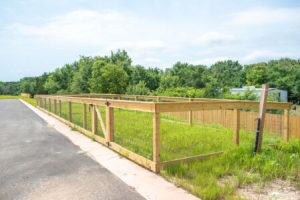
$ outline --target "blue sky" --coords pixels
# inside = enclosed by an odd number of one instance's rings
[[[109,54],[111,50],[126,49],[133,60],[133,64],[141,64],[148,67],[166,68],[178,61],[200,64],[210,65],[219,60],[233,59],[245,64],[285,57],[300,58],[300,1],[285,0],[279,1],[253,0],[249,1],[233,0],[212,0],[208,1],[192,0],[155,0],[151,1],[143,0],[86,0],[9,0],[0,2],[0,81],[14,81],[26,76],[33,76],[48,72],[78,59],[80,55],[92,56]]]

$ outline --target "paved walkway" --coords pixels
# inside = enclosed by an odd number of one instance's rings
[[[0,199],[6,200],[15,199],[34,200],[69,199],[73,200],[86,199],[90,200],[97,199],[120,199],[124,200],[128,199],[132,200],[144,198],[118,178],[88,156],[65,137],[50,126],[22,103],[18,100],[0,100]]]

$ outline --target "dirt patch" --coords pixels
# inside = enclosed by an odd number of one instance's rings
[[[242,186],[237,190],[236,195],[249,200],[300,200],[300,192],[293,183],[287,181],[281,180],[278,180],[268,183],[263,186],[257,185],[250,185]]]
[[[218,181],[218,185],[222,187],[225,187],[226,185],[230,186],[234,188],[237,188],[239,184],[237,177],[235,176],[226,175],[226,176],[221,177]]]

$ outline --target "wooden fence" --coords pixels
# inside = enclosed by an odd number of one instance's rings
[[[191,125],[198,122],[209,122],[218,123],[233,128],[233,140],[238,146],[239,142],[239,132],[240,128],[246,125],[242,122],[247,120],[244,116],[248,114],[240,110],[247,109],[256,109],[260,106],[258,102],[250,101],[225,100],[209,99],[196,99],[169,97],[118,95],[110,94],[84,94],[82,95],[56,96],[50,95],[39,95],[35,96],[39,108],[44,111],[83,133],[100,143],[141,165],[155,172],[159,172],[161,168],[178,163],[205,158],[214,155],[220,154],[220,152],[199,155],[161,162],[160,155],[161,140],[160,137],[160,118],[161,114],[168,114],[185,113],[181,116]],[[152,113],[152,155],[152,159],[148,159],[125,148],[114,142],[114,123],[115,125],[114,112],[115,108],[125,109]],[[289,140],[289,123],[294,120],[293,116],[290,120],[288,113],[291,105],[288,103],[281,103],[267,102],[267,109],[275,109],[284,110],[284,114],[281,119],[282,126],[281,131],[285,140]],[[72,117],[72,103],[80,103],[83,107],[82,117],[83,121],[81,126],[74,124]],[[87,107],[91,108],[91,131],[87,129]],[[67,119],[62,117],[62,102],[67,103]],[[102,120],[101,114],[97,107],[99,106],[104,107],[105,111],[106,119]],[[98,126],[103,130],[104,138],[97,135],[97,129]],[[47,102],[51,109],[46,110]],[[249,127],[255,126],[249,123]]]
[[[204,110],[202,111],[194,111],[192,114],[192,122],[198,124],[219,124],[227,128],[233,128],[233,124],[234,110]],[[265,119],[264,132],[284,136],[284,114],[273,114],[267,113]],[[240,111],[240,128],[255,133],[257,125],[257,120],[258,113],[251,111]],[[288,127],[289,137],[300,138],[300,116],[289,116],[289,129]],[[184,121],[188,122],[190,117],[188,112],[178,112],[176,113],[166,113],[169,115],[175,116],[180,119]]]

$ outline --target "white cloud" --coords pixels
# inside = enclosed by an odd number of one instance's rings
[[[234,15],[234,17],[232,21],[230,21],[231,24],[241,26],[255,26],[268,25],[291,22],[295,22],[299,23],[300,17],[300,9],[298,8],[281,8],[277,9],[265,8],[255,8],[257,9],[253,9],[245,11],[240,12]]]
[[[114,11],[108,10],[100,12],[88,10],[76,10],[57,17],[52,18],[46,23],[42,25],[31,25],[16,23],[9,27],[10,31],[17,35],[31,37],[36,40],[47,42],[53,44],[77,46],[100,46],[106,48],[129,48],[141,50],[143,48],[159,48],[164,46],[163,42],[156,39],[152,39],[149,37],[147,25],[151,26],[151,28],[157,29],[149,22],[140,20],[135,17]]]
[[[246,55],[242,60],[243,63],[250,63],[266,61],[273,59],[279,59],[283,57],[294,57],[291,55],[283,52],[279,52],[267,50],[255,50]]]
[[[250,25],[254,26],[288,21],[288,24],[299,24],[300,9],[270,9],[253,9],[235,14],[233,20],[226,22],[225,20],[213,26],[208,26],[209,20],[205,20],[201,26],[197,26],[195,22],[191,21],[182,21],[174,19],[168,19],[146,18],[141,15],[137,15],[111,10],[98,11],[94,10],[76,10],[57,16],[46,19],[40,24],[18,23],[14,23],[8,27],[0,29],[1,38],[7,43],[10,42],[22,46],[34,46],[37,50],[42,47],[48,50],[52,54],[57,48],[66,52],[71,52],[75,55],[89,55],[95,53],[102,55],[108,53],[112,50],[121,49],[127,50],[132,59],[135,64],[143,64],[160,67],[169,66],[177,60],[183,60],[196,64],[202,64],[211,65],[217,61],[237,58],[242,62],[247,63],[272,58],[276,58],[289,55],[276,52],[264,50],[251,52],[244,57],[237,56],[256,49],[252,43],[257,42],[257,38],[252,36],[258,33],[252,29],[246,32],[241,25],[246,26]],[[274,25],[275,29],[270,28],[261,33],[267,33],[271,30],[277,30],[277,35],[273,36],[278,39],[278,25]],[[242,46],[251,43],[251,49]],[[266,48],[271,49],[268,45]]]
[[[114,49],[130,49],[138,51],[139,50],[148,50],[146,49],[154,50],[158,50],[163,48],[166,46],[164,42],[159,40],[147,40],[143,41],[124,41],[114,42],[106,48],[109,50]]]
[[[207,32],[207,33],[200,35],[201,36],[197,38],[195,42],[199,44],[206,45],[223,44],[227,42],[233,42],[234,38],[233,36],[228,34],[217,32]]]
[[[221,61],[230,60],[231,58],[224,56],[221,56],[217,57],[210,57],[197,60],[195,60],[189,63],[196,64],[201,64],[209,66],[219,61]]]

